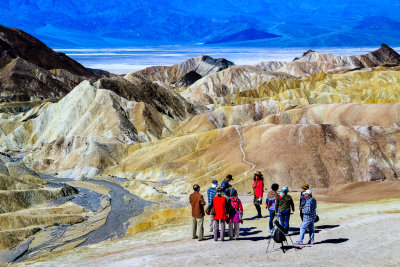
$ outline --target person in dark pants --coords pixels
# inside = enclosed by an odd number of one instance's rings
[[[258,214],[256,218],[258,219],[262,218],[261,209],[262,200],[263,196],[264,187],[263,176],[261,172],[260,171],[256,171],[258,172],[254,173],[254,181],[252,186],[253,190],[254,198],[254,204],[256,208]]]
[[[303,191],[300,194],[300,201],[299,208],[301,220],[303,221],[303,209],[305,205],[306,201],[306,197],[304,196],[304,192],[307,190],[309,190],[309,186],[308,184],[304,184],[302,187]]]
[[[276,201],[278,197],[278,195],[277,190],[279,189],[279,185],[275,183],[271,185],[271,190],[267,193],[266,207],[268,210],[270,215],[269,224],[269,231],[271,234],[273,227],[273,220],[275,216],[275,213]]]
[[[286,233],[288,233],[290,226],[289,227],[290,214],[290,210],[291,208],[293,212],[295,211],[294,207],[294,203],[292,198],[288,193],[289,191],[287,186],[283,187],[279,196],[277,200],[275,211],[277,215],[279,212],[281,224],[284,228]]]

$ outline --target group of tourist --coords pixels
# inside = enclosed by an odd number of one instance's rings
[[[203,196],[200,193],[200,186],[196,184],[193,187],[194,192],[190,195],[190,203],[192,207],[192,235],[193,239],[204,240],[204,229],[203,225],[205,214],[209,215],[209,231],[213,233],[215,242],[219,239],[224,242],[225,234],[225,224],[228,223],[229,231],[229,239],[239,239],[239,224],[243,223],[243,206],[237,192],[230,183],[234,179],[229,173],[218,188],[218,180],[213,180],[211,186],[207,191],[208,202],[206,203]],[[286,185],[278,192],[279,188],[279,184],[273,183],[270,190],[267,194],[266,203],[266,208],[269,212],[269,221],[268,225],[270,234],[274,231],[274,218],[279,217],[284,233],[288,234],[290,227],[289,225],[291,212],[295,212],[295,206],[292,197],[288,194],[289,190]],[[309,244],[314,245],[314,223],[316,219],[316,211],[317,205],[308,184],[302,186],[303,190],[300,195],[300,201],[299,208],[302,221],[300,228],[300,236],[295,245],[302,245],[306,231],[308,231],[310,236]],[[262,218],[261,206],[263,201],[264,187],[264,179],[261,172],[257,170],[254,174],[252,189],[253,189],[254,203],[257,212],[256,220]],[[206,209],[203,208],[207,205]]]

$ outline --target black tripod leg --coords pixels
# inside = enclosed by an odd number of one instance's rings
[[[269,239],[267,248],[266,253],[268,252],[268,249],[270,245],[271,241],[271,237],[270,235],[270,239]]]
[[[287,236],[290,238],[292,245],[295,249],[299,249],[299,247],[295,246],[290,236]]]

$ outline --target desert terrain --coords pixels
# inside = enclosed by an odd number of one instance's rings
[[[64,54],[56,52],[37,39],[21,30],[0,26],[0,94],[0,263],[6,264],[46,266],[73,265],[210,265],[323,265],[344,266],[374,265],[395,266],[400,265],[397,224],[399,218],[400,130],[400,55],[385,43],[378,49],[362,55],[340,56],[308,50],[289,62],[277,61],[263,62],[253,65],[237,65],[228,59],[200,55],[171,66],[156,66],[119,76],[102,70],[86,68]],[[317,225],[316,245],[298,248],[289,245],[285,254],[278,246],[265,253],[268,241],[267,218],[256,220],[251,193],[252,176],[255,171],[262,171],[265,179],[265,195],[273,182],[288,187],[297,204],[301,185],[309,183],[318,202],[318,213],[322,219]],[[228,173],[234,175],[233,185],[245,203],[245,218],[239,241],[215,242],[211,240],[200,242],[190,239],[190,210],[188,198],[194,184],[199,184],[204,195],[214,178],[221,182]],[[297,239],[300,220],[297,210],[291,220],[293,242]]]

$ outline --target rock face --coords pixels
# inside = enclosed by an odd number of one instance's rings
[[[181,120],[187,117],[187,116],[196,114],[195,106],[192,105],[179,95],[164,88],[138,75],[132,73],[125,76],[124,78],[101,79],[94,84],[99,88],[108,89],[129,100],[139,102],[143,102],[150,105],[158,111],[174,119]]]
[[[126,152],[126,144],[153,141],[170,136],[181,121],[203,110],[189,103],[179,95],[165,89],[132,73],[125,78],[117,77],[109,79],[103,78],[93,85],[85,80],[58,103],[48,103],[23,115],[17,115],[13,123],[4,121],[2,125],[1,146],[2,150],[17,151],[33,151],[33,156],[26,156],[27,162],[32,163],[35,169],[42,171],[52,171],[61,173],[66,177],[74,178],[87,177],[92,177],[103,171],[106,166],[116,164],[121,156]],[[74,161],[78,158],[82,159],[79,164]]]
[[[63,69],[67,70],[75,75],[90,78],[96,78],[97,76],[93,73],[85,68],[80,64],[62,53],[55,52],[40,41],[32,36],[22,31],[22,30],[10,28],[0,25],[0,56],[3,57],[7,56],[11,58],[15,58],[19,57],[36,65],[46,70],[57,69]]]
[[[288,78],[292,76],[282,73],[266,71],[254,66],[233,66],[229,68],[209,75],[200,79],[193,84],[181,93],[182,96],[193,101],[207,105],[208,104],[228,104],[232,103],[235,94],[252,88],[256,88],[265,82],[272,79],[284,78],[284,77]]]
[[[266,71],[278,71],[278,69],[282,68],[288,62],[280,61],[264,61],[255,65],[255,66],[260,68]]]
[[[279,71],[285,72],[297,77],[308,76],[318,73],[341,73],[350,70],[375,67],[381,66],[385,63],[391,63],[396,65],[400,65],[400,55],[387,45],[382,44],[381,48],[365,55],[351,56],[337,56],[325,53],[320,53],[310,50],[305,53],[302,57],[286,64],[286,65],[279,69]]]
[[[57,73],[62,75],[58,76],[25,60],[21,58],[12,59],[12,60],[2,68],[0,68],[0,88],[3,100],[12,101],[22,101],[39,100],[45,98],[56,98],[64,96],[70,91],[70,87],[78,83],[83,79],[76,76],[67,74],[66,71],[57,71]]]
[[[211,177],[216,178],[231,173],[239,180],[235,186],[245,191],[251,181],[251,171],[255,169],[263,170],[267,183],[277,182],[297,189],[305,182],[311,183],[313,187],[328,187],[335,184],[377,180],[397,180],[399,171],[397,144],[400,140],[400,133],[396,122],[399,118],[397,112],[398,104],[383,104],[367,105],[363,108],[354,104],[340,104],[333,107],[326,105],[313,107],[314,113],[307,112],[310,119],[296,119],[296,112],[289,112],[278,115],[286,124],[281,124],[274,118],[267,117],[263,120],[258,121],[239,128],[229,127],[187,135],[139,147],[134,145],[123,162],[110,173],[115,175],[132,177],[156,182],[167,179],[173,182],[164,189],[168,192],[179,195],[181,191],[190,189],[190,184],[195,182],[206,187]],[[314,114],[319,115],[318,110],[323,108],[330,117],[329,124],[322,124],[326,121],[311,119]],[[380,124],[376,110],[392,111],[392,117]],[[353,116],[346,121],[342,121],[343,114],[355,113],[363,110],[364,113]],[[185,183],[177,177],[187,176]],[[361,126],[358,122],[359,117],[364,118]],[[242,156],[253,165],[242,161]],[[239,145],[242,141],[244,156]],[[155,162],[153,158],[162,159]]]
[[[0,25],[0,102],[21,101],[26,102],[19,105],[21,109],[31,108],[33,101],[40,101],[44,99],[53,99],[63,97],[72,89],[85,79],[93,81],[101,77],[108,77],[113,76],[109,73],[101,70],[93,70],[87,69],[77,62],[62,53],[55,52],[44,44],[32,36],[20,30],[6,27]]]
[[[202,78],[202,76],[195,71],[191,71],[187,73],[176,83],[177,88],[178,87],[187,87],[193,84],[194,83],[198,80]]]
[[[215,59],[211,57],[203,55],[195,58],[192,58],[184,62],[171,66],[160,66],[150,67],[145,69],[138,72],[137,73],[142,75],[153,82],[157,82],[163,85],[167,85],[169,86],[173,85],[183,78],[183,76],[191,71],[194,71],[203,77],[212,73],[220,71],[234,65],[234,63],[222,58],[220,59]]]
[[[348,72],[341,74],[326,74],[322,73],[300,79],[294,78],[275,79],[266,82],[255,89],[250,89],[236,94],[234,101],[235,104],[247,104],[262,100],[275,100],[287,104],[300,105],[322,103],[328,104],[331,103],[356,102],[367,103],[392,102],[397,102],[400,98],[398,90],[399,73],[400,67],[382,67],[375,70],[360,70]]]

